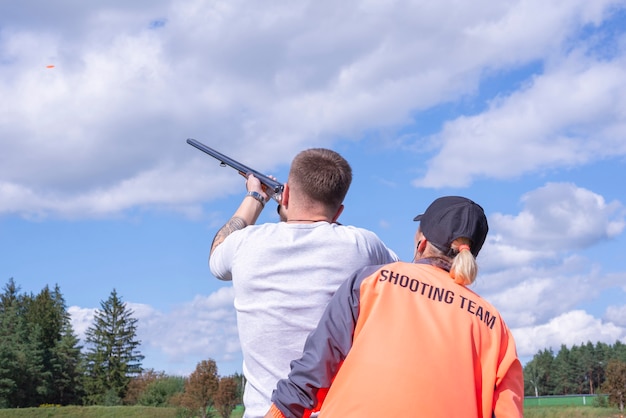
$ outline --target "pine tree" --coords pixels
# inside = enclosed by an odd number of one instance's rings
[[[626,344],[622,343],[621,341],[617,340],[613,346],[611,351],[613,357],[621,361],[626,363]]]
[[[534,355],[532,360],[527,363],[524,368],[525,394],[531,396],[536,396],[552,394],[553,386],[551,380],[552,364],[554,360],[554,355],[552,351],[545,349]]]
[[[7,408],[11,406],[13,395],[16,389],[15,374],[16,359],[18,347],[15,337],[15,331],[18,325],[17,302],[17,295],[18,289],[11,277],[4,289],[4,293],[0,295],[0,408]]]
[[[78,403],[80,399],[81,375],[79,368],[81,357],[79,342],[78,338],[74,335],[66,305],[58,285],[56,285],[54,291],[50,291],[47,285],[36,297],[27,298],[26,317],[28,323],[40,330],[39,335],[39,345],[42,351],[43,369],[39,377],[44,382],[38,395],[38,403],[59,404],[66,405],[70,403]]]
[[[126,393],[130,380],[142,371],[141,363],[144,358],[138,349],[141,343],[136,337],[137,325],[137,319],[132,317],[133,313],[120,298],[114,289],[107,300],[101,302],[101,309],[95,312],[93,325],[87,329],[85,342],[87,346],[86,363],[86,382],[87,402],[94,404],[120,404]]]
[[[11,278],[0,298],[0,405],[11,408],[37,406],[42,394],[45,393],[43,354],[41,343],[42,330],[40,326],[28,322],[27,308],[32,302],[32,297],[19,295],[19,289]]]
[[[21,348],[21,344],[17,336],[18,330],[22,325],[19,320],[17,312],[17,306],[7,299],[5,302],[5,293],[2,297],[2,304],[0,308],[0,408],[7,408],[15,406],[15,400],[18,382],[17,378],[20,373],[18,362],[18,354]]]
[[[55,346],[52,354],[51,369],[53,373],[52,383],[54,390],[54,404],[67,405],[82,403],[82,397],[84,393],[83,386],[83,357],[78,337],[75,334],[69,322],[63,326],[60,339]]]
[[[555,394],[573,394],[580,393],[581,387],[581,377],[585,374],[581,372],[577,346],[573,346],[571,351],[566,345],[562,345],[552,364],[554,369]]]

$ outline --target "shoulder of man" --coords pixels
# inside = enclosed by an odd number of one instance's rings
[[[224,242],[229,242],[234,243],[241,240],[248,239],[251,235],[260,233],[271,233],[271,229],[269,232],[263,232],[268,231],[267,226],[270,225],[276,225],[274,224],[254,224],[252,225],[248,225],[243,228],[235,230],[230,233],[224,238]],[[216,249],[220,247],[220,244]]]
[[[336,224],[335,223],[336,227],[343,228],[352,232],[356,234],[360,234],[364,236],[379,239],[378,235],[374,232],[370,230],[365,228],[352,225]]]

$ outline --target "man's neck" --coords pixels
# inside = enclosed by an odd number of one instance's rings
[[[327,218],[321,217],[314,217],[306,218],[302,219],[294,217],[292,220],[292,218],[288,218],[286,222],[289,223],[309,223],[322,222],[326,222],[330,223],[330,222]]]
[[[287,215],[287,223],[305,223],[326,222],[330,223],[333,221],[326,214],[319,210],[299,210],[295,208],[291,208],[291,212],[288,208]]]

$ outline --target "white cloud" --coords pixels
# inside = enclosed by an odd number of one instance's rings
[[[481,270],[475,286],[477,291],[496,306],[512,327],[536,326],[547,321],[562,312],[575,309],[582,303],[598,298],[604,290],[615,288],[624,281],[624,274],[611,272],[610,268],[590,259],[579,251],[618,237],[625,225],[623,205],[617,201],[606,203],[603,197],[589,190],[567,183],[549,183],[542,187],[527,193],[521,198],[523,206],[520,213],[512,215],[497,213],[489,214],[490,237],[478,260]]]
[[[612,322],[621,327],[626,327],[626,304],[621,306],[609,306],[606,311],[605,316],[608,321]]]
[[[0,5],[1,28],[0,103],[0,202],[0,213],[96,217],[136,207],[166,207],[184,211],[198,211],[196,203],[218,194],[207,192],[207,181],[188,184],[185,180],[205,172],[183,141],[188,136],[224,145],[223,151],[266,171],[288,164],[295,152],[311,144],[323,146],[338,138],[359,138],[363,133],[412,122],[414,112],[446,102],[457,101],[476,91],[482,76],[540,60],[557,63],[530,88],[495,104],[487,114],[452,122],[443,132],[445,161],[456,162],[459,154],[472,176],[458,176],[458,165],[451,171],[456,179],[487,175],[499,177],[562,162],[573,164],[600,156],[610,143],[615,154],[625,150],[610,138],[622,131],[623,66],[619,58],[604,63],[571,57],[560,65],[554,57],[582,26],[599,24],[616,1],[546,1],[457,3],[415,1],[382,3],[373,1],[321,2],[272,1],[260,4],[231,0],[210,2],[143,2],[133,5],[112,3],[98,7],[49,7],[38,2],[36,9],[49,19],[33,17],[28,6]],[[435,157],[430,168],[450,185],[450,167]],[[474,166],[466,165],[467,138],[480,139]],[[590,133],[603,114],[606,130]],[[581,139],[572,140],[567,134],[573,132]],[[436,185],[427,173],[425,183]],[[583,112],[580,103],[592,103]],[[207,176],[218,172],[214,166]]]
[[[193,301],[181,305],[170,312],[165,313],[148,310],[136,314],[139,321],[138,335],[146,349],[161,353],[164,357],[164,362],[171,369],[178,370],[182,367],[190,373],[200,360],[212,359],[221,364],[235,360],[240,363],[241,353],[238,336],[235,311],[233,305],[234,294],[231,287],[225,287],[207,296],[197,296]]]
[[[84,341],[85,337],[85,333],[88,328],[92,326],[94,317],[95,309],[91,308],[83,308],[76,306],[70,306],[67,310],[69,315],[70,315],[72,327],[78,338]]]
[[[626,280],[625,273],[608,273],[598,264],[591,263],[588,259],[578,256],[576,257],[566,257],[562,260],[556,260],[550,264],[541,265],[534,263],[524,266],[513,266],[490,273],[480,274],[474,286],[476,291],[496,306],[509,324],[515,327],[536,325],[546,321],[562,312],[574,309],[583,304],[598,300],[605,291],[621,292],[617,284]]]
[[[529,251],[558,251],[562,252],[589,247],[597,242],[613,238],[620,234],[626,225],[623,205],[618,202],[606,203],[603,197],[589,190],[567,183],[549,183],[542,187],[527,193],[522,198],[523,210],[515,216],[496,213],[490,215],[490,226],[494,231],[495,237],[493,243],[497,246],[499,242]]]
[[[541,350],[552,348],[556,353],[562,344],[568,346],[586,344],[589,340],[593,343],[602,342],[613,344],[618,340],[626,337],[626,329],[609,322],[604,322],[581,310],[574,310],[560,315],[541,325],[530,327],[511,328],[516,342],[519,356],[532,356]]]
[[[527,172],[581,165],[610,156],[626,154],[626,144],[622,139],[626,133],[626,67],[623,54],[613,59],[589,58],[584,52],[575,51],[560,62],[550,65],[528,85],[506,97],[497,97],[484,112],[471,116],[463,116],[448,122],[433,140],[440,145],[440,150],[429,163],[427,171],[422,178],[414,180],[413,184],[421,187],[468,186],[473,180],[481,178],[513,179]]]

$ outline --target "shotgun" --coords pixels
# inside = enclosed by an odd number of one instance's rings
[[[265,193],[280,204],[282,193],[284,186],[283,184],[246,166],[235,160],[211,148],[192,138],[188,138],[186,142],[191,145],[213,157],[219,161],[221,166],[228,166],[235,169],[243,176],[247,178],[249,174],[252,174],[259,179],[263,186]]]

